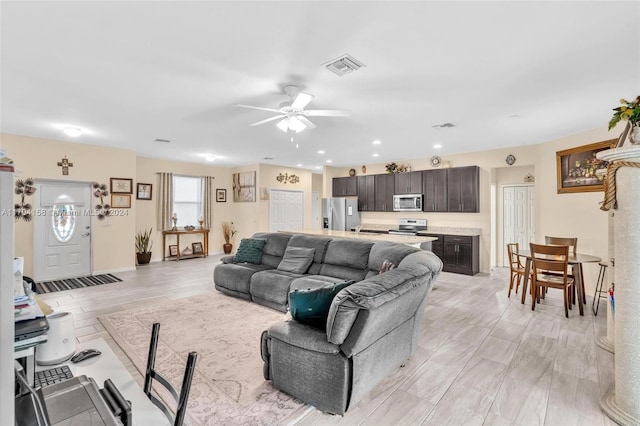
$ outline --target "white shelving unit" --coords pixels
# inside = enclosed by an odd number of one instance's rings
[[[14,182],[14,173],[0,170],[0,310],[0,413],[2,413],[2,422],[13,425],[15,421],[13,388],[14,390],[14,359],[13,348],[14,334],[13,303],[14,281],[13,270],[14,248],[14,218],[12,213],[14,204],[13,190]]]

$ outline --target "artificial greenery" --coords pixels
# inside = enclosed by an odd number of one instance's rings
[[[136,253],[150,253],[153,243],[151,239],[152,227],[147,230],[138,232],[135,237],[135,241]]]
[[[620,99],[621,106],[613,109],[614,113],[613,116],[609,122],[608,129],[611,130],[621,120],[628,120],[632,126],[638,125],[640,122],[640,95],[633,101],[628,101],[624,99]]]
[[[230,244],[230,242],[233,237],[236,233],[237,232],[234,228],[234,225],[232,221],[223,221],[222,223],[221,221],[221,226],[223,234],[223,238],[224,238],[226,244]]]

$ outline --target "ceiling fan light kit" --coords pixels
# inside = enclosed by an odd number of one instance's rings
[[[275,125],[281,130],[287,133],[292,132],[296,133],[307,129],[313,129],[317,126],[306,117],[309,116],[322,116],[347,117],[351,115],[351,111],[345,110],[305,110],[304,108],[314,99],[313,95],[307,93],[301,92],[298,86],[292,85],[287,85],[282,90],[290,97],[290,101],[286,101],[280,104],[278,109],[269,108],[246,105],[234,105],[238,107],[261,110],[278,113],[278,115],[250,124],[250,126],[257,126],[271,121],[280,120]]]

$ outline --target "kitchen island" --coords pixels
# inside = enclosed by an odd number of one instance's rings
[[[409,245],[419,247],[423,243],[429,243],[438,239],[436,237],[411,235],[397,235],[385,233],[372,232],[360,231],[362,232],[333,230],[327,229],[304,229],[300,230],[290,230],[278,231],[285,233],[326,236],[374,241],[374,242],[385,241]]]

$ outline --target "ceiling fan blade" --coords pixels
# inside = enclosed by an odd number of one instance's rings
[[[302,115],[298,115],[297,117],[300,121],[306,125],[308,129],[312,129],[316,128],[316,125],[314,124],[304,116]]]
[[[250,124],[250,126],[255,126],[259,125],[272,121],[279,119],[286,116],[281,114],[281,115],[276,116],[263,120]]]
[[[320,116],[341,117],[347,117],[351,116],[351,110],[306,110],[303,115],[310,116]]]
[[[260,110],[280,113],[280,110],[276,109],[261,107],[247,105],[238,104],[233,106],[238,107]]]
[[[314,96],[306,93],[300,92],[293,101],[291,105],[292,108],[300,110],[304,109],[305,106],[309,104],[314,97]]]

